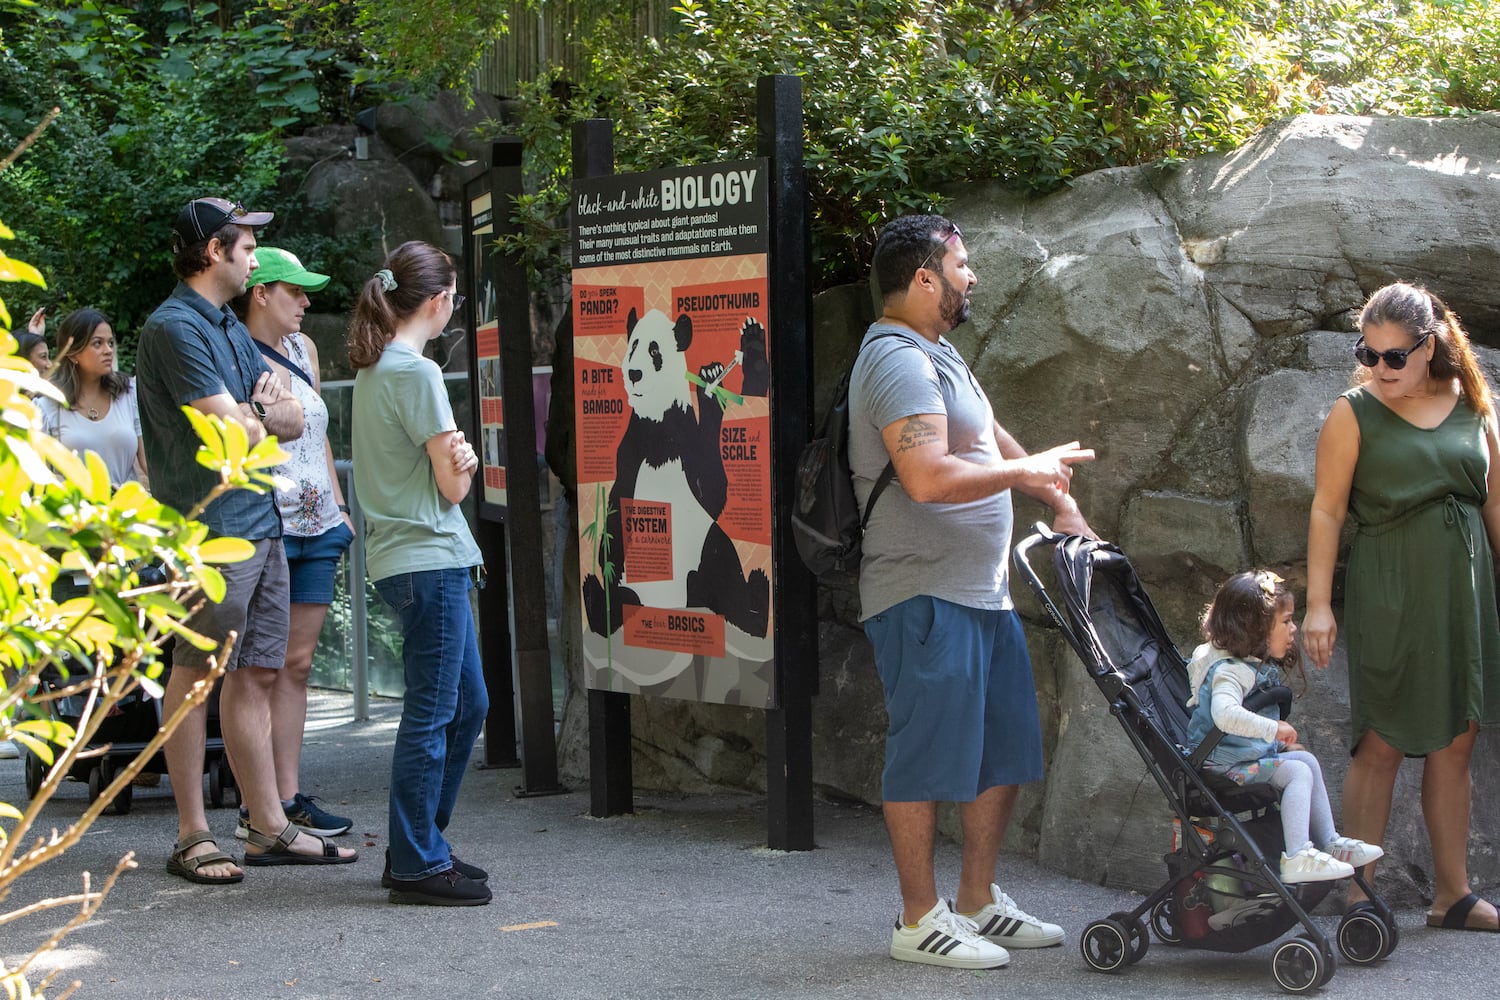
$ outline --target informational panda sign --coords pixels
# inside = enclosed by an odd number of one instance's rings
[[[768,290],[768,173],[765,159],[575,180],[573,205],[575,404],[584,650],[590,688],[759,707],[775,704],[771,607],[770,392]]]
[[[485,175],[471,182],[466,192],[469,198],[468,227],[469,250],[467,257],[472,270],[469,276],[476,348],[479,429],[482,440],[473,443],[481,461],[482,503],[481,516],[503,521],[507,503],[507,456],[499,327],[491,247],[495,238],[494,211],[489,176]]]

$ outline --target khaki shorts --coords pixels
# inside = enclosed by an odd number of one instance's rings
[[[289,630],[289,575],[282,540],[273,538],[254,541],[255,555],[242,562],[217,566],[225,578],[226,592],[222,603],[207,602],[186,624],[219,644],[212,652],[205,652],[178,638],[173,655],[173,665],[205,670],[232,631],[239,636],[230,654],[226,669],[232,671],[241,666],[280,669],[284,666]]]

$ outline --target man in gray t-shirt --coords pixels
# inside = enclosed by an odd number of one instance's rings
[[[876,502],[864,534],[860,582],[862,613],[883,685],[889,720],[881,794],[904,903],[889,949],[893,958],[959,968],[992,968],[1008,964],[1007,947],[1037,948],[1061,944],[1063,930],[1024,913],[994,882],[997,858],[1019,785],[1042,775],[1042,743],[1029,657],[1009,593],[1007,571],[1012,525],[1011,488],[1018,489],[1052,507],[1058,532],[1093,535],[1068,491],[1072,463],[1094,458],[1075,441],[1031,456],[996,422],[989,400],[945,334],[970,317],[969,296],[976,281],[958,227],[940,216],[907,216],[883,227],[873,259],[884,311],[867,333],[850,382],[849,456],[857,494],[863,506],[888,461],[897,474]],[[953,911],[936,893],[933,852],[937,801],[958,801],[964,835],[963,863]]]

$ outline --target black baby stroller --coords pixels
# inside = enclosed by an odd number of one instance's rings
[[[1014,549],[1016,566],[1090,673],[1176,815],[1180,843],[1165,858],[1169,879],[1132,911],[1120,911],[1086,926],[1080,944],[1085,961],[1098,971],[1115,973],[1139,961],[1148,951],[1147,919],[1160,942],[1235,954],[1272,942],[1300,925],[1301,933],[1276,945],[1271,971],[1281,989],[1291,993],[1311,992],[1333,978],[1337,963],[1328,939],[1307,914],[1327,896],[1330,882],[1281,883],[1278,859],[1284,848],[1276,790],[1264,785],[1240,786],[1201,765],[1223,734],[1215,729],[1194,753],[1187,750],[1189,684],[1185,660],[1173,644],[1127,557],[1114,544],[1054,533],[1041,524]],[[1394,915],[1360,873],[1354,877],[1371,902],[1356,905],[1340,922],[1335,940],[1346,961],[1370,964],[1388,956],[1398,944]],[[1036,546],[1051,546],[1057,587],[1065,613],[1059,611],[1029,561]],[[1285,719],[1292,695],[1283,687],[1245,701],[1248,709],[1278,702]]]
[[[67,778],[87,783],[90,800],[96,800],[113,781],[118,770],[143,751],[161,725],[161,702],[140,687],[118,702],[113,712],[102,721],[86,749],[97,752],[74,759]],[[208,701],[207,732],[204,767],[209,780],[210,801],[215,808],[223,806],[227,792],[234,806],[239,806],[239,794],[219,730],[219,688],[217,684]],[[47,701],[49,718],[76,727],[84,707],[85,695],[75,694]],[[46,778],[48,765],[28,750],[23,751],[27,794],[34,798]],[[50,666],[41,673],[40,682],[43,688],[52,692],[67,686],[62,670]],[[119,814],[129,813],[133,798],[133,785],[126,784],[107,809]],[[166,773],[164,754],[158,752],[142,767],[142,773]],[[176,639],[168,639],[163,650],[164,669],[158,681],[164,686],[171,668],[171,652]]]

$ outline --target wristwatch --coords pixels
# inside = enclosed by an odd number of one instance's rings
[[[265,405],[259,401],[251,400],[249,404],[257,418],[264,424],[267,413]]]

